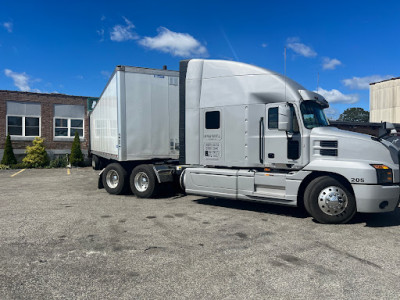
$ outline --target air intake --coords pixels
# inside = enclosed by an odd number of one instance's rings
[[[338,146],[338,142],[336,141],[320,141],[320,146],[322,147],[333,148],[337,148]]]
[[[325,156],[338,156],[338,152],[337,149],[321,149],[320,151],[320,155]]]
[[[338,156],[338,141],[320,141],[320,147],[321,147],[320,151],[320,155],[325,156]]]

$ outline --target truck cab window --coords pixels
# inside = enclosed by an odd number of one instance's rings
[[[298,133],[300,132],[299,129],[298,121],[295,112],[293,115],[293,131],[294,133]]]
[[[297,133],[301,132],[299,130],[299,126],[298,121],[295,110],[293,106],[294,105],[290,105],[291,112],[292,118],[292,131],[293,133]]]
[[[313,101],[306,101],[301,103],[300,107],[305,128],[311,129],[317,127],[329,126],[329,123],[323,111],[323,108],[317,103]]]
[[[277,129],[278,127],[278,107],[268,108],[268,129]]]
[[[218,111],[211,111],[205,113],[205,125],[206,129],[219,129],[220,127],[220,112]]]

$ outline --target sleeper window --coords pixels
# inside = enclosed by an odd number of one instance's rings
[[[220,127],[220,112],[218,111],[212,111],[210,112],[206,112],[205,115],[205,125],[206,129],[219,129]]]

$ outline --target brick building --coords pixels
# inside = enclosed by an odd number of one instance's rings
[[[26,146],[31,145],[33,139],[37,136],[44,138],[46,148],[50,158],[70,152],[75,133],[77,130],[81,140],[81,148],[83,153],[87,156],[89,141],[89,124],[87,110],[87,101],[88,97],[59,94],[50,94],[0,90],[0,160],[3,155],[5,140],[8,133],[10,133],[11,138],[15,155],[20,159],[23,157]]]

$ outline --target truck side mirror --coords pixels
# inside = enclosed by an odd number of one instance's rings
[[[379,129],[379,138],[381,138],[388,135],[392,134],[396,134],[396,130],[395,125],[389,122],[383,122],[380,128]]]
[[[280,131],[284,131],[288,132],[292,130],[292,116],[290,107],[286,104],[280,104],[278,108],[278,130]]]

